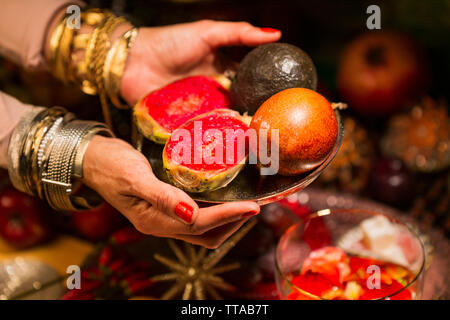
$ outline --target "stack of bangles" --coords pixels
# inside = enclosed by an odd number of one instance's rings
[[[97,204],[80,195],[76,195],[76,182],[83,177],[83,158],[89,143],[94,135],[113,136],[110,126],[98,122],[77,120],[73,114],[60,107],[47,108],[35,107],[24,116],[13,131],[9,145],[9,175],[14,186],[21,191],[38,196],[49,203],[56,210],[70,211],[87,209]],[[118,108],[129,108],[119,97],[120,83],[129,49],[137,34],[137,29],[133,27],[111,44],[109,38],[112,31],[120,25],[127,22],[124,18],[115,16],[106,10],[91,9],[81,13],[81,23],[94,29],[90,34],[77,34],[77,30],[68,25],[68,16],[63,17],[50,37],[50,63],[53,74],[65,83],[78,83],[86,94],[99,94],[104,114],[109,100]],[[74,53],[78,50],[85,50],[83,60]]]

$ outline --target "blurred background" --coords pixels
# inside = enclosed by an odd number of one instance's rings
[[[450,230],[449,209],[449,188],[448,167],[450,160],[448,109],[450,61],[450,0],[417,1],[413,0],[381,1],[346,1],[318,0],[313,2],[305,1],[270,0],[266,1],[202,0],[127,0],[104,1],[92,0],[86,2],[92,7],[108,8],[117,14],[126,16],[135,24],[141,26],[156,26],[207,19],[238,21],[247,21],[257,26],[276,28],[284,32],[281,41],[297,45],[312,57],[319,75],[319,91],[330,100],[348,102],[349,108],[343,113],[347,118],[344,144],[340,153],[334,163],[315,185],[354,193],[385,202],[417,215],[427,223],[442,228],[448,235]],[[361,70],[353,69],[350,61],[358,58],[359,53],[354,50],[346,60],[341,59],[343,52],[358,36],[375,32],[367,29],[366,21],[370,15],[365,12],[370,4],[377,4],[381,10],[381,33],[395,31],[406,37],[414,39],[414,46],[396,46],[396,40],[386,39],[390,52],[408,57],[418,55],[408,66],[420,81],[416,81],[415,95],[403,97],[394,83],[390,89],[393,96],[399,95],[396,105],[352,105],[354,92],[344,86],[352,81],[357,81]],[[81,118],[96,118],[99,114],[96,108],[77,108],[85,104],[99,105],[96,98],[84,95],[76,88],[63,86],[46,74],[27,74],[8,61],[0,60],[0,89],[26,102],[44,106],[61,105],[76,111]],[[250,48],[225,48],[224,53],[238,62]],[[387,82],[394,81],[397,66],[393,65],[391,73],[387,68]],[[125,135],[129,129],[128,122],[120,124],[118,130]],[[338,84],[338,70],[348,70],[343,72],[340,91]],[[369,49],[368,41],[360,38],[357,43]]]
[[[345,120],[345,133],[342,147],[332,164],[311,187],[337,194],[349,194],[391,206],[414,219],[424,228],[436,229],[446,237],[450,237],[450,122],[448,114],[450,59],[450,0],[342,1],[324,0],[306,1],[268,0],[158,0],[122,0],[108,1],[92,0],[86,2],[92,7],[108,8],[118,15],[124,15],[137,26],[156,26],[207,19],[238,21],[247,21],[257,26],[275,28],[284,32],[281,41],[296,45],[308,53],[315,63],[319,77],[318,90],[331,101],[342,101],[348,103],[348,107],[343,113]],[[97,98],[83,95],[77,87],[64,87],[45,73],[29,74],[10,62],[0,58],[0,89],[25,102],[43,106],[62,105],[75,112],[82,118],[98,119],[100,105]],[[390,57],[396,62],[386,64],[383,78],[385,97],[364,96],[366,89],[362,80],[366,69],[385,63]],[[59,229],[95,242],[101,240],[88,234],[98,229],[95,224],[62,221]],[[377,4],[381,10],[381,31],[367,30],[366,21],[370,15],[366,13],[368,5]],[[224,53],[238,62],[251,48],[224,48]],[[406,68],[411,74],[408,81],[399,81],[397,76],[400,68]],[[129,128],[128,120],[118,127],[119,133],[125,135]],[[1,186],[7,185],[7,173],[3,169],[0,173]],[[122,223],[111,218],[112,230]],[[358,59],[363,61],[362,65],[353,63]],[[89,108],[79,107],[88,104],[93,106]],[[89,250],[81,246],[83,254]]]

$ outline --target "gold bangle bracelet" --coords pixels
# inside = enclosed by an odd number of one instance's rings
[[[82,81],[81,90],[87,94],[93,95],[97,94],[97,89],[95,83],[95,79],[92,78],[93,70],[94,66],[93,59],[93,55],[95,51],[95,48],[100,30],[101,25],[105,23],[105,20],[103,20],[98,27],[94,29],[91,35],[85,51],[84,67],[85,69],[86,79]]]
[[[129,50],[134,41],[137,36],[138,30],[136,27],[124,33],[119,39],[115,41],[113,45],[107,54],[103,70],[103,76],[104,86],[110,100],[117,108],[124,109],[128,109],[130,106],[122,102],[119,96],[121,81],[128,55]]]
[[[79,34],[74,37],[73,42],[73,50],[81,49],[85,49],[85,56],[83,60],[78,63],[75,68],[75,78],[79,81],[81,89],[84,93],[92,95],[98,94],[96,89],[95,80],[90,77],[89,69],[92,60],[99,31],[99,27],[103,24],[107,18],[113,16],[109,11],[97,9],[90,9],[81,13],[81,20],[83,24],[94,27],[92,34]],[[70,57],[74,60],[73,53]]]
[[[65,83],[79,82],[82,92],[92,95],[99,94],[104,119],[110,129],[112,129],[112,120],[108,105],[108,98],[117,108],[128,108],[127,104],[122,101],[119,96],[121,79],[125,66],[129,49],[137,35],[137,29],[134,28],[124,33],[118,40],[111,44],[110,37],[111,32],[120,25],[127,22],[126,18],[116,16],[106,10],[90,9],[81,13],[81,24],[94,28],[90,34],[79,33],[67,25],[68,15],[64,16],[53,32],[50,39],[50,60],[53,74]],[[85,50],[83,58],[78,54],[80,50]]]
[[[74,32],[75,30],[67,27],[67,22],[64,22],[64,27],[62,37],[60,41],[58,53],[58,58],[57,65],[60,67],[56,69],[58,78],[62,80],[65,84],[75,81],[75,79],[71,70],[71,55]]]
[[[50,41],[50,62],[51,68],[53,75],[59,79],[59,69],[60,69],[58,56],[59,58],[59,49],[61,41],[64,31],[67,20],[66,16],[63,17],[63,18],[56,27],[51,36]]]
[[[100,99],[104,119],[109,128],[112,130],[113,126],[112,119],[110,113],[107,99],[107,95],[104,88],[103,75],[103,69],[106,58],[107,52],[110,46],[109,35],[114,28],[121,24],[126,22],[125,18],[119,17],[111,16],[106,18],[104,24],[98,27],[99,30],[94,47],[93,57],[90,64],[87,69],[90,76],[94,81],[95,86]]]

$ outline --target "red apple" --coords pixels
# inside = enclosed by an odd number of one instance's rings
[[[112,233],[124,225],[125,219],[120,213],[106,202],[103,202],[100,206],[84,211],[72,212],[72,223],[76,230],[83,236],[89,240],[94,241],[106,240]]]
[[[361,114],[381,116],[391,114],[400,109],[411,99],[417,98],[426,90],[429,78],[427,65],[423,50],[412,39],[397,33],[380,31],[366,33],[362,35],[348,45],[340,59],[337,83],[340,94],[349,107]]]
[[[9,187],[0,192],[0,235],[6,242],[15,247],[20,248],[27,248],[43,242],[50,238],[51,232],[48,215],[50,209],[46,209],[44,205],[36,198],[20,192],[10,187]]]

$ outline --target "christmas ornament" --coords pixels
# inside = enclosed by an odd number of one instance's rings
[[[112,233],[122,227],[126,221],[122,214],[106,202],[103,202],[100,206],[84,211],[76,211],[71,213],[71,217],[72,225],[79,234],[91,241],[98,241],[107,239]]]
[[[383,31],[375,32],[371,31],[362,35],[349,44],[345,50],[340,60],[337,80],[339,92],[344,100],[349,103],[350,108],[364,115],[381,116],[388,115],[402,108],[409,99],[414,99],[424,92],[428,83],[428,72],[423,50],[419,45],[406,36],[401,34]]]
[[[168,240],[168,243],[178,260],[178,262],[155,253],[154,258],[169,268],[172,272],[152,277],[152,281],[169,281],[174,280],[175,284],[168,289],[160,298],[164,300],[173,298],[181,293],[183,300],[191,299],[204,300],[208,295],[215,299],[222,299],[216,289],[231,291],[236,289],[217,275],[240,267],[239,263],[233,263],[215,267],[220,261],[242,238],[257,222],[257,219],[252,219],[218,248],[208,254],[206,248],[202,247],[197,251],[192,245],[185,243],[185,248],[184,253],[176,244],[173,240]]]
[[[126,245],[135,243],[143,239],[144,235],[135,229],[136,228],[132,226],[128,226],[115,231],[110,237],[110,242],[117,245]]]
[[[372,195],[377,199],[386,203],[394,205],[398,205],[407,204],[414,196],[414,177],[410,171],[400,159],[380,159],[375,165],[372,171],[370,187]]]
[[[408,113],[395,116],[389,121],[387,132],[381,142],[381,147],[384,155],[392,157],[397,157],[403,160],[411,169],[423,172],[431,172],[441,170],[450,165],[450,119],[448,115],[447,106],[443,101],[437,102],[428,97],[422,100],[422,103],[415,106]]]
[[[47,208],[36,198],[9,187],[0,192],[0,237],[4,239],[7,243],[19,249],[28,248],[44,242],[50,239],[53,232],[49,217],[49,213],[50,209]]]
[[[320,182],[327,186],[332,186],[343,191],[356,192],[364,188],[368,181],[370,174],[374,152],[373,146],[369,138],[366,130],[353,118],[348,117],[344,119],[344,132],[345,132],[341,146],[333,161],[324,171],[319,178]]]
[[[409,212],[412,217],[413,217],[423,225],[427,227],[435,227],[439,229],[448,236],[450,236],[450,172],[446,171],[448,173],[442,174],[433,181],[426,191],[415,199]]]

